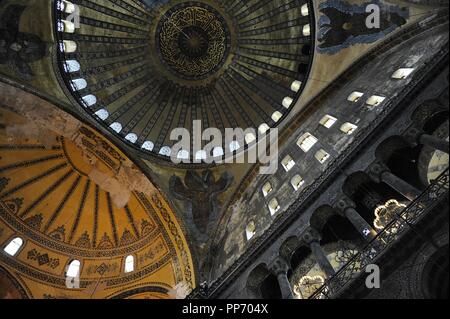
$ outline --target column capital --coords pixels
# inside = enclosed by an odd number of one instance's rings
[[[304,232],[301,238],[304,243],[308,245],[309,245],[314,242],[320,242],[321,238],[321,234],[315,229],[311,227],[309,229]]]
[[[270,271],[275,275],[277,276],[281,274],[282,274],[286,275],[288,272],[290,268],[290,266],[286,260],[283,257],[279,256],[273,261],[269,267]]]
[[[415,146],[418,144],[420,137],[420,136],[424,134],[424,131],[419,128],[415,126],[410,126],[403,135],[403,138],[408,142],[414,146]]]
[[[390,172],[389,168],[386,165],[380,161],[375,161],[375,162],[371,164],[368,168],[366,172],[374,181],[378,183],[381,182],[381,178],[382,174],[386,172]]]
[[[334,207],[341,215],[344,215],[345,211],[349,208],[356,208],[356,204],[349,198],[345,196],[343,197],[341,197]]]

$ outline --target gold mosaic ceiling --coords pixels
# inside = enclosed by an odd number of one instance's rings
[[[189,249],[182,230],[168,203],[144,176],[136,170],[122,153],[93,130],[80,124],[75,141],[45,128],[40,128],[17,114],[0,107],[0,242],[3,248],[13,238],[18,236],[25,241],[17,256],[0,255],[0,263],[16,274],[29,297],[40,298],[64,298],[113,297],[120,294],[121,298],[161,297],[168,298],[175,286],[182,284],[193,289],[195,280]],[[81,260],[80,289],[67,289],[65,278],[68,263],[74,259]],[[121,174],[125,166],[130,167],[129,176],[139,181],[139,191],[128,188]],[[126,256],[134,256],[134,271],[126,273],[124,268]],[[99,286],[103,289],[91,291],[92,286]],[[131,293],[127,287],[135,287]]]

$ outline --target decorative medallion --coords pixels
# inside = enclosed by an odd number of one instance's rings
[[[185,79],[191,79],[196,80],[205,78],[216,72],[225,62],[229,52],[230,44],[230,33],[227,24],[221,15],[213,8],[202,3],[193,3],[189,2],[180,4],[171,8],[162,18],[159,23],[156,42],[162,62],[173,72],[177,75]]]

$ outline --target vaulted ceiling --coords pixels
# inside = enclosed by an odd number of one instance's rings
[[[422,7],[395,0],[378,0],[383,18],[379,31],[364,28],[364,1],[302,0],[167,0],[161,1],[139,0],[0,0],[0,244],[4,245],[16,236],[23,236],[24,244],[15,259],[0,254],[0,284],[7,288],[0,295],[42,298],[155,298],[182,297],[199,283],[208,280],[218,249],[228,250],[228,246],[219,244],[227,240],[240,247],[225,253],[232,255],[220,267],[226,267],[246,250],[243,226],[247,219],[242,205],[258,191],[257,167],[253,163],[225,164],[174,165],[170,160],[170,133],[175,128],[192,129],[194,120],[200,121],[203,128],[252,128],[264,132],[275,127],[280,128],[280,148],[287,149],[289,138],[301,132],[303,124],[324,105],[324,91],[334,92],[334,101],[346,100],[349,93],[343,88],[353,72],[364,73],[364,57],[388,38],[433,14]],[[73,259],[81,261],[81,289],[67,289],[64,283],[66,267]],[[124,272],[125,258],[131,255],[135,257],[135,272]],[[339,84],[335,80],[351,67],[358,69],[347,73]],[[342,105],[327,103],[327,110],[338,110]],[[75,4],[79,9],[79,20],[73,18]],[[311,182],[319,175],[315,170],[310,170]],[[190,157],[197,157],[193,150],[187,150]]]

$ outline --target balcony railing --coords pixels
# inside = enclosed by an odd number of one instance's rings
[[[335,298],[347,288],[349,284],[360,276],[370,264],[375,264],[378,258],[391,247],[392,244],[401,238],[409,231],[413,230],[415,225],[443,199],[445,195],[448,195],[449,187],[449,171],[448,169],[435,180],[431,184],[421,195],[412,202],[391,222],[376,237],[376,238],[357,254],[332,277],[327,280],[324,285],[313,294],[309,299],[328,299]]]

